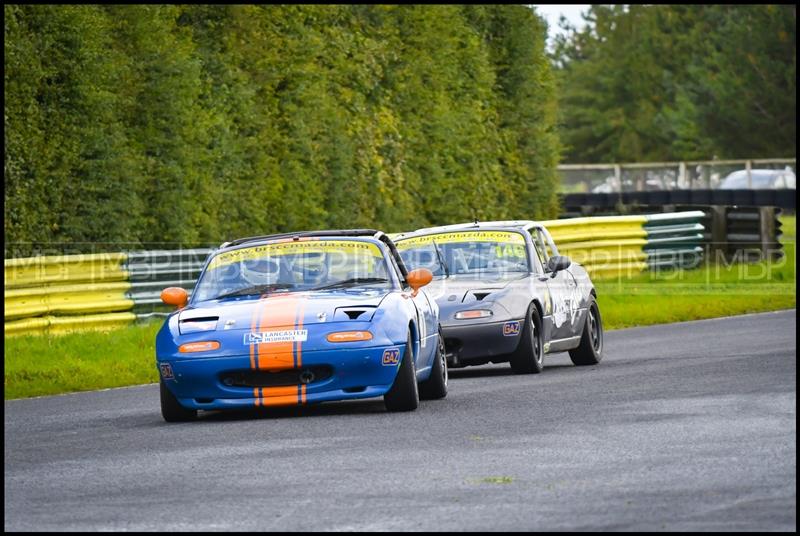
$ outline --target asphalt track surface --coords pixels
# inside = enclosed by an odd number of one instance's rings
[[[5,402],[5,530],[406,530],[693,530],[796,530],[796,311],[781,312],[607,332],[605,359],[599,366],[574,368],[566,353],[548,357],[543,374],[516,376],[504,364],[453,370],[447,399],[423,403],[415,413],[387,414],[381,400],[338,403],[266,413],[208,414],[195,423],[167,425],[160,417],[156,385]]]

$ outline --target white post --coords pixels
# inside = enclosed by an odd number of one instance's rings
[[[677,184],[679,189],[686,189],[686,162],[679,162],[679,171]]]
[[[751,170],[752,168],[752,164],[751,160],[747,160],[746,162],[747,180],[748,189],[752,189],[752,174]]]

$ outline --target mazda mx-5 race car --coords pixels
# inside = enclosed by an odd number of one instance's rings
[[[296,405],[335,400],[354,399],[383,396],[388,411],[405,411],[417,408],[419,398],[444,398],[447,393],[447,369],[436,304],[421,288],[433,278],[425,268],[408,272],[391,239],[375,229],[293,233],[242,239],[223,244],[207,260],[189,300],[185,290],[173,287],[163,290],[162,301],[180,308],[167,318],[156,339],[156,362],[159,371],[162,416],[168,421],[192,420],[200,410]]]
[[[537,373],[542,371],[544,354],[568,351],[575,365],[593,365],[601,361],[603,348],[603,330],[594,287],[585,269],[564,256],[560,256],[551,236],[543,226],[532,221],[502,221],[498,222],[470,223],[422,229],[393,236],[407,267],[428,268],[435,276],[428,290],[438,303],[448,362],[452,367],[508,362],[515,373]]]

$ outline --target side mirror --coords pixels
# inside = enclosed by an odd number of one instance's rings
[[[432,281],[433,275],[430,270],[423,268],[418,268],[408,273],[406,277],[406,281],[413,291],[411,296],[416,296],[420,288],[428,284]]]
[[[185,307],[188,302],[188,294],[185,289],[178,287],[170,287],[163,290],[160,296],[163,303],[181,308]]]
[[[568,268],[571,264],[571,260],[568,256],[556,255],[549,259],[546,266],[547,270],[553,274],[557,273],[557,272]]]

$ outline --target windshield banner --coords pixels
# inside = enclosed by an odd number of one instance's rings
[[[383,256],[379,248],[373,243],[366,242],[335,240],[302,240],[300,241],[282,242],[240,249],[222,253],[213,258],[208,267],[211,270],[234,263],[247,260],[263,259],[272,257],[290,255],[309,255],[331,253],[338,254],[343,253],[355,256],[382,258]]]
[[[425,245],[432,244],[435,240],[436,244],[455,243],[484,242],[496,242],[525,245],[524,237],[519,233],[515,232],[497,231],[461,231],[459,232],[452,232],[430,235],[398,240],[396,246],[398,250],[403,250]]]

